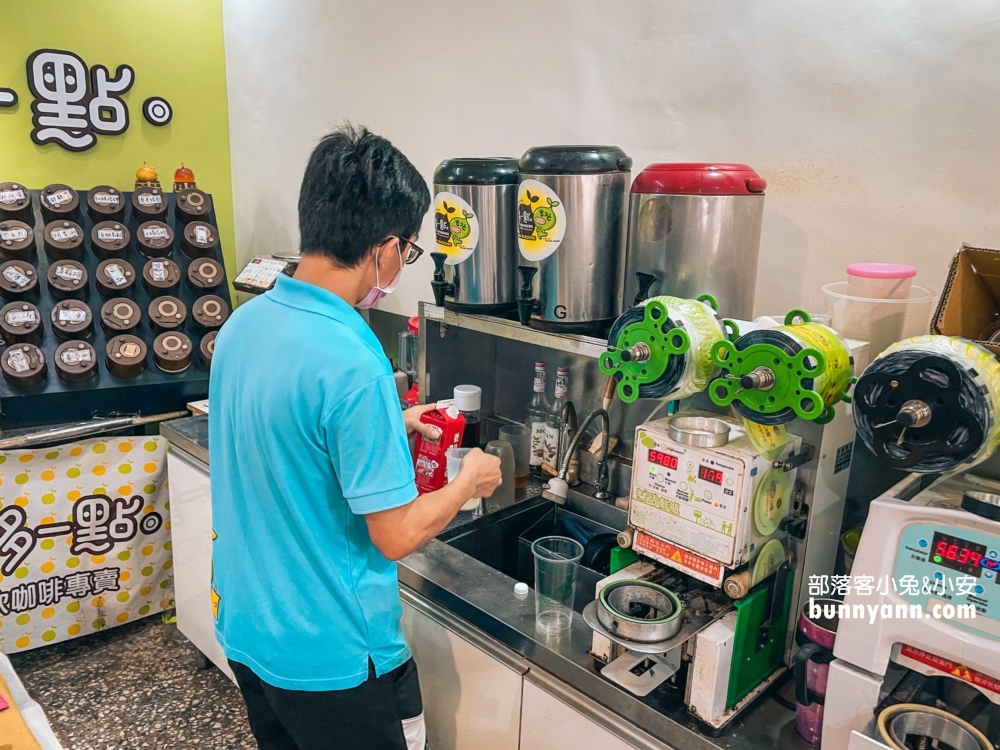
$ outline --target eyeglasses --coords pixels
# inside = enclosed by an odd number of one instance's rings
[[[379,245],[383,245],[393,239],[399,240],[400,250],[405,265],[409,265],[415,263],[423,254],[424,250],[410,240],[394,235],[390,235]]]

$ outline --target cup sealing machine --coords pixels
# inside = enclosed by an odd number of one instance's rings
[[[866,527],[878,532],[863,534],[852,573],[889,583],[865,597],[852,591],[843,602],[851,616],[841,616],[828,683],[823,732],[823,748],[834,750],[886,747],[903,748],[907,734],[937,738],[960,750],[991,750],[991,743],[1000,739],[1000,483],[968,474],[938,481],[925,489],[926,477],[912,474],[872,503]],[[933,680],[946,677],[953,685],[939,686]],[[983,713],[981,730],[970,722]],[[951,704],[952,711],[941,711],[938,704]]]
[[[950,747],[956,750],[989,750],[1000,741],[1000,481],[995,451],[1000,438],[1000,363],[986,350],[964,339],[940,336],[921,336],[892,345],[867,369],[855,388],[855,418],[861,438],[884,462],[913,472],[872,503],[851,573],[883,584],[867,596],[853,588],[844,599],[829,677],[823,727],[823,750]]]
[[[601,675],[642,696],[667,680],[684,687],[685,704],[708,734],[720,732],[793,663],[793,634],[810,575],[833,572],[855,432],[846,396],[854,365],[867,359],[867,343],[843,341],[832,329],[811,322],[803,312],[790,313],[783,326],[767,319],[758,323],[718,320],[711,297],[693,301],[659,296],[629,310],[612,329],[608,354],[600,359],[601,370],[615,378],[623,402],[651,396],[672,399],[694,396],[675,416],[641,424],[636,428],[628,527],[618,541],[645,558],[597,583],[597,599],[586,607],[583,616],[594,631],[592,654],[604,665]],[[723,414],[731,404],[736,415]]]

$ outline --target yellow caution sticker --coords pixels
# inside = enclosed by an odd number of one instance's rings
[[[773,460],[781,454],[788,442],[787,433],[784,425],[762,425],[743,417],[743,425],[747,436],[754,448],[758,450],[765,459]]]

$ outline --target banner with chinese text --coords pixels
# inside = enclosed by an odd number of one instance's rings
[[[91,633],[128,622],[173,606],[173,587],[165,440],[157,436],[96,438],[38,450],[0,451],[0,650],[9,654]]]

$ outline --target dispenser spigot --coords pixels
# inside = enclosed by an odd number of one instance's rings
[[[524,266],[518,266],[518,271],[521,277],[522,283],[518,300],[518,313],[520,324],[529,327],[532,314],[540,311],[540,303],[533,295],[533,279],[538,269],[534,267]]]
[[[447,259],[447,255],[439,252],[432,252],[430,255],[435,265],[435,269],[431,283],[436,305],[442,307],[445,301],[445,297],[449,295],[454,295],[455,291],[455,286],[445,280],[444,264]]]
[[[636,278],[638,286],[638,292],[635,296],[632,307],[637,306],[647,299],[650,288],[656,279],[654,275],[641,272],[636,272]]]

